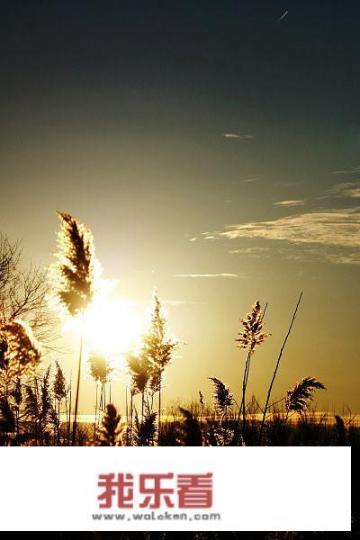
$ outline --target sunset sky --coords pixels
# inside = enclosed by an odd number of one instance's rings
[[[105,277],[118,279],[117,296],[132,301],[140,315],[147,308],[155,285],[167,308],[171,330],[184,342],[166,373],[165,400],[197,398],[198,389],[210,396],[209,375],[223,379],[239,395],[245,354],[236,349],[235,339],[240,317],[246,315],[254,301],[268,302],[267,329],[272,335],[255,355],[248,390],[263,399],[279,349],[299,293],[304,290],[303,303],[280,370],[273,397],[281,397],[287,388],[305,375],[315,376],[329,388],[317,394],[318,408],[341,411],[344,404],[359,414],[360,196],[360,4],[356,2],[226,0],[156,1],[36,1],[2,1],[0,17],[0,230],[13,239],[22,239],[26,259],[45,268],[53,261],[58,210],[69,212],[91,228]],[[83,411],[92,406],[90,381],[84,388]],[[70,369],[70,355],[64,354],[65,369]],[[120,395],[123,387],[119,380],[115,391]]]

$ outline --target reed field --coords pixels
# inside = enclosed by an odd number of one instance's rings
[[[281,399],[274,399],[273,389],[302,301],[302,292],[294,308],[274,366],[264,403],[260,403],[247,384],[257,351],[271,335],[266,326],[267,306],[255,301],[248,313],[241,318],[235,344],[244,355],[244,362],[235,388],[241,388],[240,394],[211,373],[207,379],[213,390],[211,400],[206,400],[201,390],[196,401],[163,404],[164,375],[176,352],[182,345],[169,331],[167,318],[158,294],[154,293],[148,325],[136,347],[124,353],[129,383],[123,390],[126,405],[122,411],[112,402],[111,389],[112,367],[105,352],[87,347],[87,314],[102,293],[101,266],[96,257],[93,236],[88,228],[67,213],[59,213],[60,227],[54,263],[45,271],[34,268],[23,270],[20,245],[9,241],[5,235],[1,236],[0,256],[0,444],[6,446],[79,446],[217,446],[282,445],[350,445],[357,450],[360,444],[359,419],[347,409],[341,415],[317,411],[313,407],[314,394],[326,391],[325,384],[308,374],[285,390]],[[51,338],[63,319],[73,321],[78,329],[79,346],[74,352],[76,377],[68,381],[60,361],[50,362]],[[80,389],[86,368],[94,382],[94,414],[79,415]]]

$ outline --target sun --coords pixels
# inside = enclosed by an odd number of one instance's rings
[[[140,319],[136,313],[133,305],[129,302],[118,300],[108,300],[101,302],[94,301],[84,315],[84,339],[91,347],[108,355],[116,353],[123,354],[127,352],[136,345],[140,337],[141,329],[141,323]]]
[[[83,314],[78,317],[73,317],[67,321],[65,326],[67,330],[73,331],[81,335],[87,348],[91,350],[100,352],[109,358],[115,356],[119,358],[138,346],[140,341],[143,329],[143,321],[136,309],[136,305],[130,301],[110,297],[111,287],[103,285],[95,294],[92,301]]]

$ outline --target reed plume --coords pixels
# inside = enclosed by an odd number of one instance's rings
[[[52,413],[52,422],[57,435],[57,441],[59,442],[60,433],[61,415],[61,409],[62,403],[64,399],[66,400],[68,392],[67,389],[65,377],[59,363],[56,360],[56,370],[55,377],[53,383],[52,390],[55,402],[54,407]]]
[[[113,404],[108,404],[106,407],[106,411],[104,416],[102,420],[102,425],[98,432],[98,444],[101,446],[121,446],[121,441],[120,439],[122,431],[122,427],[120,426],[121,418]]]
[[[139,355],[131,354],[127,355],[127,362],[131,378],[132,388],[133,396],[140,392],[141,396],[141,420],[143,421],[144,416],[145,396],[145,392],[152,375],[152,368],[151,364],[149,360],[145,354],[140,353]]]
[[[44,444],[45,437],[47,434],[47,429],[48,425],[51,421],[54,414],[54,409],[52,405],[52,393],[50,389],[50,366],[42,377],[40,387],[39,387],[37,378],[34,378],[34,383],[32,387],[30,384],[25,385],[25,405],[24,416],[34,424],[35,434],[36,443]]]
[[[58,244],[57,263],[52,267],[54,296],[61,308],[71,316],[82,316],[92,300],[96,283],[96,273],[98,266],[95,256],[95,251],[91,232],[70,215],[59,211],[58,215],[61,222],[61,226],[58,236]],[[72,438],[72,444],[75,446],[81,375],[82,351],[82,335],[80,345],[74,415]]]
[[[46,435],[45,434],[48,423],[50,422],[53,416],[54,410],[52,403],[52,398],[50,386],[50,379],[51,367],[49,366],[45,373],[43,377],[42,382],[40,389],[41,403],[40,417],[42,432],[42,436]]]
[[[304,414],[308,410],[309,405],[313,398],[313,394],[316,389],[327,389],[323,384],[312,377],[305,377],[300,381],[295,384],[292,388],[288,390],[285,398],[286,418],[287,419],[290,412],[296,412],[300,414]]]
[[[224,384],[221,380],[215,377],[209,377],[209,380],[211,380],[214,386],[214,391],[213,395],[215,408],[218,414],[220,414],[223,419],[226,415],[228,408],[232,406],[234,402],[233,394],[230,392],[230,388]]]
[[[38,420],[40,416],[40,403],[38,397],[38,393],[34,384],[33,388],[29,383],[25,387],[25,403],[24,416],[28,419],[34,422],[35,428],[35,432],[37,431],[36,427]]]
[[[107,359],[104,355],[97,352],[91,352],[89,359],[90,374],[94,380],[96,385],[95,406],[95,416],[94,429],[95,431],[99,421],[98,414],[98,410],[100,418],[100,411],[105,408],[105,403],[106,399],[105,392],[105,386],[109,379],[112,369]],[[101,389],[99,405],[98,404],[98,386],[99,382]]]
[[[250,369],[251,358],[258,346],[263,343],[270,334],[263,332],[264,321],[263,323],[266,307],[263,312],[259,301],[256,301],[252,308],[251,312],[247,314],[246,318],[241,319],[242,327],[235,340],[238,344],[239,349],[247,350],[247,356],[243,375],[242,392],[242,400],[239,408],[238,419],[239,421],[242,410],[243,415],[243,422],[242,429],[244,438],[246,422],[246,392]]]
[[[144,337],[143,355],[144,354],[151,366],[151,371],[150,386],[153,392],[158,392],[158,433],[160,436],[161,424],[161,397],[163,373],[166,367],[170,362],[174,351],[178,344],[177,342],[168,336],[166,319],[164,315],[160,301],[156,294],[154,296],[154,303],[149,332]]]
[[[149,446],[153,445],[155,439],[157,427],[156,426],[156,421],[157,413],[148,411],[140,421],[137,414],[135,416],[135,427],[133,435],[133,444],[137,446]]]
[[[90,374],[95,381],[105,385],[108,382],[110,374],[112,370],[106,357],[100,353],[96,353],[92,352],[89,357]]]
[[[14,320],[0,327],[0,366],[6,385],[12,380],[25,374],[32,374],[41,361],[41,353],[40,346],[34,337],[31,329],[25,322],[18,320]]]
[[[263,343],[270,334],[262,332],[264,324],[263,322],[264,312],[261,311],[261,307],[259,301],[256,301],[252,308],[251,312],[247,314],[246,318],[241,319],[242,327],[241,331],[238,333],[238,337],[235,341],[240,344],[237,346],[241,349],[247,349],[252,355],[254,352],[256,347]]]
[[[72,317],[82,313],[88,306],[92,299],[95,284],[96,266],[95,253],[92,234],[86,227],[71,216],[66,213],[59,212],[58,215],[61,221],[61,226],[58,236],[58,251],[56,255],[58,260],[53,267],[53,280],[54,294],[60,304]]]
[[[60,402],[64,399],[66,398],[67,394],[66,382],[64,374],[58,362],[56,360],[56,369],[55,378],[53,384],[53,393],[56,400]]]

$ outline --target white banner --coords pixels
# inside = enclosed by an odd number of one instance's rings
[[[0,452],[1,481],[0,498],[0,531],[241,531],[349,531],[351,526],[351,449],[341,447],[205,447],[113,448],[1,447]]]

